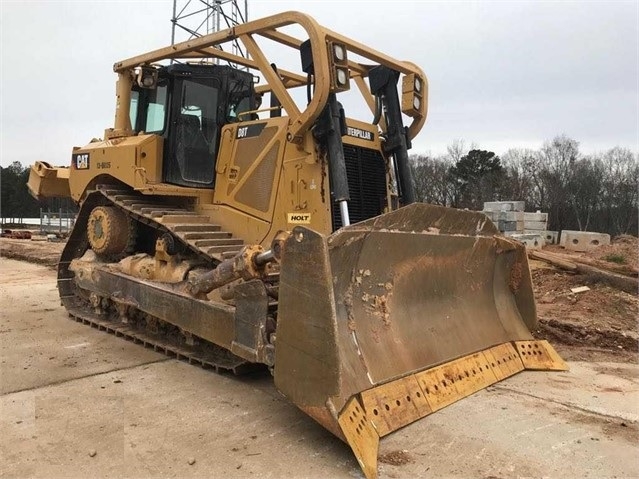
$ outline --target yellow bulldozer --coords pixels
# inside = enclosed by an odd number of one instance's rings
[[[69,195],[82,207],[58,265],[58,289],[71,318],[203,366],[239,373],[260,364],[271,369],[277,389],[316,421],[350,445],[367,478],[377,477],[378,439],[441,408],[524,369],[564,370],[566,365],[547,342],[534,340],[530,332],[536,326],[536,310],[524,246],[501,235],[484,214],[416,203],[408,151],[427,117],[428,82],[424,72],[413,63],[397,60],[322,26],[304,13],[286,12],[117,62],[115,123],[101,138],[73,150],[70,168],[55,168],[43,162],[33,166],[28,186],[35,197]],[[288,53],[286,64],[277,66],[266,56],[274,44]],[[239,42],[247,57],[230,53],[232,42]],[[348,108],[341,98],[361,102]]]

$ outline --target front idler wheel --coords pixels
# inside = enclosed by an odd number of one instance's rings
[[[91,212],[88,220],[87,229],[87,235],[89,243],[94,252],[102,256],[116,256],[124,254],[130,246],[132,239],[132,230],[130,220],[124,212],[115,207],[107,206],[97,206]]]

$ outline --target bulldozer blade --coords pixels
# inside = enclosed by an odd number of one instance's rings
[[[377,454],[379,439],[396,430],[495,383],[526,369],[553,370],[563,371],[569,369],[547,341],[519,341],[512,343],[506,343],[393,381],[362,392],[352,398],[337,418],[347,442],[353,451],[366,477],[372,479],[377,478]]]
[[[341,229],[327,237],[303,227],[296,227],[285,245],[281,266],[274,384],[295,404],[351,446],[367,478],[376,477],[377,449],[379,438],[487,386],[526,369],[568,369],[548,342],[534,340],[530,332],[537,324],[532,284],[524,245],[501,236],[484,214],[417,203],[384,215]]]

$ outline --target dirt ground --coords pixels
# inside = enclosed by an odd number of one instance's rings
[[[31,240],[25,240],[4,238],[0,238],[0,256],[13,259],[21,260],[44,265],[52,268],[56,267],[65,243],[61,242],[53,242],[47,241],[46,237],[34,235]]]
[[[577,258],[587,258],[597,261],[600,265],[605,267],[616,266],[630,274],[637,276],[639,269],[639,242],[637,238],[629,235],[622,235],[615,238],[613,238],[610,245],[601,246],[589,252],[572,252],[565,250],[557,245],[552,245],[545,248],[551,251],[558,251],[569,254]]]
[[[638,331],[639,301],[637,294],[630,294],[598,282],[593,282],[586,276],[565,271],[541,261],[530,261],[540,327],[535,333],[537,337],[550,339],[566,359],[624,361],[637,362],[639,335]],[[637,259],[639,252],[639,241],[635,237],[623,236],[614,240],[610,246],[604,246],[587,253],[570,252],[558,246],[545,247],[545,251],[557,253],[577,259],[584,258],[603,268],[624,268],[628,275],[636,277]],[[587,286],[590,290],[574,294],[570,289]],[[623,258],[623,264],[606,261],[611,256],[616,259]]]

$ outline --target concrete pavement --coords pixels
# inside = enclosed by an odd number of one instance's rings
[[[349,448],[293,406],[274,389],[270,376],[261,375],[238,378],[206,371],[68,320],[56,296],[55,273],[41,266],[1,258],[0,262],[1,317],[0,322],[0,477],[164,477],[175,478],[216,477],[242,478],[317,477],[363,477]],[[555,477],[639,477],[638,451],[639,367],[633,364],[577,362],[568,373],[525,372],[511,378],[390,435],[381,442],[380,455],[401,452],[405,465],[379,464],[381,478],[436,477],[466,478]]]

